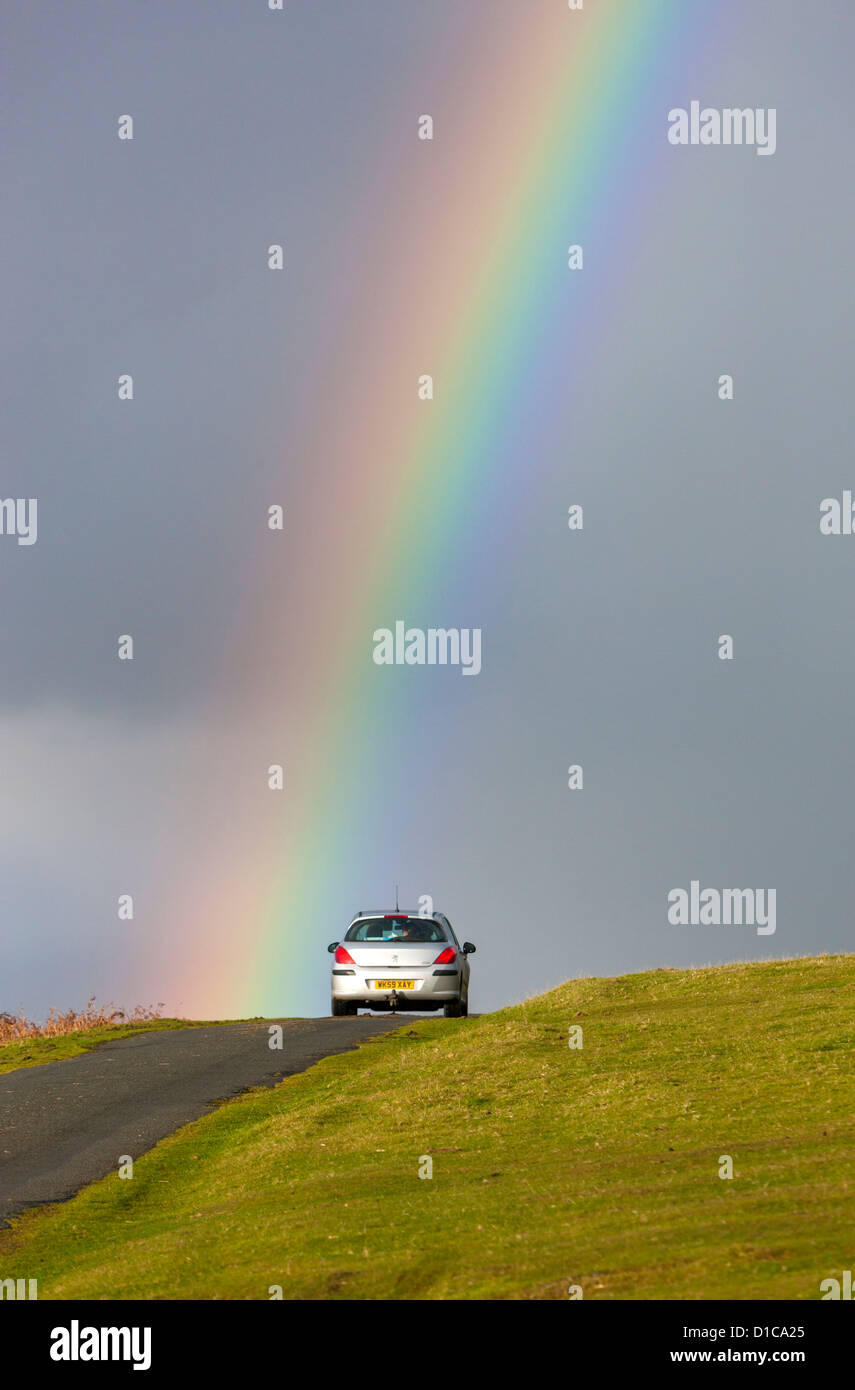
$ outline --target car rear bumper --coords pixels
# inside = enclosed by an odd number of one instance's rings
[[[391,1007],[393,1002],[396,1009],[417,1011],[440,1007],[461,997],[462,977],[459,970],[440,967],[409,970],[404,977],[399,969],[352,967],[345,973],[345,967],[336,967],[331,974],[331,992],[334,999],[380,1009]],[[401,988],[398,982],[406,979],[414,988]]]

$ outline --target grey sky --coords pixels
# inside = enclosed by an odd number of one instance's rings
[[[466,693],[435,682],[422,725],[391,725],[383,754],[418,803],[402,824],[399,800],[354,823],[352,892],[319,905],[317,974],[306,978],[304,1012],[323,1009],[328,923],[384,897],[396,876],[410,899],[427,890],[480,949],[473,967],[473,1006],[490,1008],[566,977],[735,958],[852,949],[853,538],[819,536],[819,501],[852,487],[852,78],[855,9],[841,0],[724,0],[640,117],[663,142],[642,170],[651,185],[631,200],[632,228],[589,229],[582,311],[596,331],[568,348],[543,392],[554,403],[567,378],[566,432],[544,432],[514,527],[489,567],[452,570],[447,595],[461,625],[484,612],[484,670]],[[277,711],[253,705],[253,674],[229,658],[252,606],[254,526],[273,493],[288,503],[315,462],[295,447],[330,403],[328,360],[359,276],[375,273],[371,231],[386,215],[375,151],[438,90],[448,119],[467,110],[467,93],[450,82],[456,49],[480,24],[500,24],[510,1],[392,3],[288,5],[289,42],[274,41],[264,5],[185,0],[100,4],[19,6],[7,21],[6,245],[3,496],[39,497],[39,543],[30,549],[0,537],[3,595],[0,1008],[79,1004],[89,995],[171,1003],[166,909],[176,873],[206,856],[211,812],[199,793],[207,758],[221,758],[221,787],[284,734]],[[777,153],[667,148],[665,114],[696,97],[710,104],[776,107]],[[777,888],[777,934],[667,927],[666,893],[694,877],[705,885]],[[149,909],[137,939],[118,948],[112,902],[131,880]],[[273,297],[258,250],[273,240],[278,227],[300,271]],[[139,644],[132,680],[115,658],[116,635],[130,630]],[[114,377],[128,369],[137,381],[132,411],[115,400]],[[114,134],[123,111],[138,121],[132,160]],[[585,506],[585,532],[568,535],[565,512],[577,500]],[[567,765],[584,764],[585,792],[567,791]],[[718,634],[735,636],[735,662],[716,660]],[[734,374],[735,401],[716,400],[719,373]],[[292,620],[284,587],[279,642],[288,643]]]

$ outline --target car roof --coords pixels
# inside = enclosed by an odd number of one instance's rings
[[[422,920],[447,920],[442,912],[435,911],[426,916],[420,912],[403,909],[394,909],[383,908],[374,910],[360,910],[351,920],[351,925],[363,918],[386,917],[405,918],[412,918]]]

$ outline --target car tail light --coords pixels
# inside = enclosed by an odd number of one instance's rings
[[[334,954],[334,960],[337,964],[348,965],[353,965],[355,962],[350,954],[343,945],[339,945]]]
[[[443,964],[451,964],[456,958],[456,953],[455,949],[449,946],[442,951],[437,957],[433,963],[436,965]]]

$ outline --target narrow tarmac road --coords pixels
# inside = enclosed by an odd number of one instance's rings
[[[122,1154],[137,1158],[164,1137],[213,1108],[216,1103],[257,1085],[273,1086],[283,1077],[304,1070],[325,1057],[349,1050],[362,1040],[401,1027],[401,1018],[360,1016],[338,1019],[275,1020],[146,1033],[108,1043],[79,1056],[0,1075],[0,1226],[27,1207],[67,1199],[83,1186],[117,1170]],[[269,1024],[283,1024],[283,1050],[269,1048]]]

